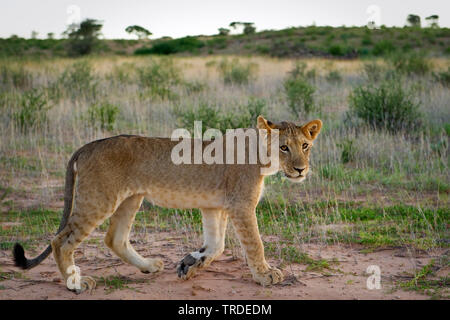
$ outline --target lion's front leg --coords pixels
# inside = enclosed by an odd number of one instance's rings
[[[225,237],[227,222],[227,213],[223,211],[215,209],[201,209],[202,213],[204,243],[201,249],[190,253],[187,255],[178,263],[177,270],[178,277],[184,279],[188,279],[194,275],[198,269],[208,266],[211,262],[223,253],[225,242]]]
[[[283,280],[283,274],[279,269],[270,266],[265,260],[263,244],[259,233],[256,216],[255,208],[237,208],[229,211],[230,216],[240,242],[244,249],[246,256],[248,265],[251,271],[254,280],[258,283],[264,286],[278,283]]]

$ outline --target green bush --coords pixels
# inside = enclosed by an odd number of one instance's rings
[[[338,84],[342,82],[342,76],[340,72],[336,70],[332,70],[327,74],[326,79],[329,82],[333,83]]]
[[[283,84],[289,107],[294,114],[294,115],[299,116],[303,111],[307,114],[314,110],[314,96],[315,88],[303,77],[290,77],[285,80]]]
[[[316,69],[314,68],[307,71],[307,65],[305,62],[301,61],[300,62],[296,62],[294,68],[290,71],[289,72],[290,77],[295,79],[298,78],[306,78],[306,79],[314,81],[316,78]]]
[[[339,44],[332,44],[328,49],[328,53],[329,53],[334,56],[343,56],[348,53],[349,49]]]
[[[233,128],[246,128],[255,127],[258,116],[265,113],[266,107],[266,101],[263,99],[254,98],[250,98],[246,104],[241,106],[237,112],[229,112],[222,115],[221,124],[222,122],[222,132],[226,129]]]
[[[355,160],[356,152],[356,148],[354,145],[354,140],[352,139],[347,138],[342,141],[343,142],[337,143],[337,147],[341,150],[341,160],[343,164],[354,161]]]
[[[431,65],[429,61],[423,53],[414,53],[408,54],[393,54],[389,56],[388,61],[394,68],[397,72],[410,75],[413,74],[420,75],[424,75],[430,72],[431,68]]]
[[[104,130],[108,130],[110,131],[114,129],[116,122],[117,116],[119,112],[119,107],[115,105],[110,103],[104,102],[104,103],[92,105],[88,108],[87,113],[89,124],[93,127]]]
[[[420,119],[419,106],[414,100],[414,95],[412,91],[406,91],[398,81],[385,81],[377,86],[370,84],[366,86],[360,86],[354,89],[349,97],[350,111],[351,114],[361,119],[374,128],[382,129],[386,129],[394,132],[403,129],[413,129],[420,125]]]
[[[166,55],[178,53],[183,52],[189,52],[194,53],[200,49],[205,46],[205,43],[195,37],[189,37],[181,38],[180,39],[166,40],[157,42],[150,48],[141,48],[137,49],[134,53],[138,55],[147,54],[153,54]]]
[[[240,108],[234,112],[232,111],[224,112],[215,107],[213,107],[204,102],[200,104],[198,108],[190,108],[186,110],[181,110],[179,106],[173,109],[173,113],[178,119],[181,126],[193,132],[194,125],[194,121],[202,121],[202,135],[207,129],[212,128],[217,129],[224,133],[226,132],[226,129],[255,127],[257,117],[265,112],[266,102],[264,99],[250,98],[247,104],[240,106]]]
[[[20,102],[17,108],[12,111],[12,116],[16,124],[22,132],[26,132],[30,129],[39,127],[47,122],[47,111],[51,108],[48,104],[47,99],[42,91],[35,89],[28,91],[24,92],[20,100]]]
[[[222,36],[218,37],[214,37],[213,39],[206,41],[206,45],[211,48],[218,49],[223,49],[227,47],[228,41],[226,37],[225,36]]]
[[[31,73],[25,70],[23,66],[16,67],[8,65],[2,65],[0,69],[0,87],[7,89],[14,88],[23,89],[27,89],[31,88],[33,79]]]
[[[185,89],[188,95],[189,94],[198,93],[202,91],[206,88],[206,84],[205,83],[198,80],[194,80],[190,81],[183,81],[183,84]]]
[[[241,85],[248,84],[254,77],[257,65],[250,63],[241,63],[236,59],[231,60],[233,61],[224,60],[218,65],[218,69],[222,76],[224,83],[230,85]]]
[[[446,71],[438,72],[437,73],[433,73],[434,80],[440,83],[444,86],[450,87],[450,67],[448,67]]]
[[[373,51],[372,51],[374,55],[384,55],[392,52],[395,51],[395,47],[393,43],[391,41],[387,40],[381,40],[374,45]]]
[[[56,85],[61,86],[67,91],[71,92],[73,97],[76,97],[80,94],[90,94],[95,95],[98,83],[91,66],[87,61],[82,60],[74,63],[65,70],[60,77]]]
[[[364,35],[361,41],[361,44],[365,46],[370,45],[373,43],[372,38],[371,40],[371,36],[366,34],[367,35]]]
[[[369,82],[376,82],[380,81],[383,77],[385,71],[384,68],[375,62],[368,62],[370,63],[365,63],[363,67],[363,73]]]
[[[194,121],[202,121],[202,135],[207,129],[211,128],[220,129],[221,125],[221,116],[219,110],[210,106],[206,103],[201,103],[197,109],[191,108],[183,110],[177,105],[173,110],[174,114],[178,119],[180,126],[188,130],[193,134],[194,125]]]
[[[172,90],[172,87],[180,83],[182,79],[181,72],[175,65],[171,59],[162,59],[158,61],[154,60],[153,59],[149,65],[138,69],[138,78],[139,82],[142,87],[150,89],[151,94],[163,98],[173,98],[175,95]]]

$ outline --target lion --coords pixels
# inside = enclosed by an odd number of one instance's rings
[[[169,138],[158,138],[129,135],[122,135],[94,141],[85,145],[76,151],[68,162],[65,181],[64,209],[60,226],[50,245],[36,258],[27,260],[22,246],[16,242],[13,253],[16,266],[27,270],[36,266],[52,253],[68,289],[78,293],[95,288],[95,280],[89,276],[82,276],[74,261],[73,252],[93,230],[109,218],[110,224],[104,240],[106,245],[125,262],[135,266],[143,273],[152,273],[164,270],[162,259],[145,258],[135,251],[129,241],[129,234],[137,212],[145,198],[155,204],[163,207],[184,209],[199,208],[202,214],[203,234],[203,247],[186,255],[177,265],[178,278],[189,279],[200,269],[207,266],[224,252],[225,236],[228,218],[230,218],[245,254],[248,266],[255,281],[265,287],[283,281],[283,273],[278,269],[269,265],[265,260],[263,244],[259,233],[255,211],[263,190],[265,176],[282,170],[287,178],[294,182],[303,181],[309,171],[309,155],[314,142],[322,127],[322,120],[314,120],[300,126],[290,122],[273,123],[260,115],[257,119],[257,130],[266,132],[266,137],[276,132],[279,144],[278,169],[262,175],[261,167],[267,166],[260,163],[252,164],[175,164],[171,160],[171,152],[176,143]]]

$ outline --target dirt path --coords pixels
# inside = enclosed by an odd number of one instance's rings
[[[313,258],[335,259],[339,261],[338,269],[342,272],[329,271],[325,276],[322,272],[305,271],[306,265],[294,264],[282,266],[286,279],[282,284],[265,288],[254,283],[243,259],[232,259],[229,249],[208,268],[200,272],[193,278],[187,281],[178,280],[175,273],[176,263],[188,250],[177,245],[175,241],[170,240],[174,235],[161,233],[149,235],[153,240],[151,248],[140,242],[133,244],[142,255],[162,258],[165,264],[165,270],[157,275],[143,274],[133,267],[123,263],[101,244],[87,243],[77,250],[75,256],[77,264],[81,269],[82,274],[99,278],[106,277],[112,281],[105,285],[105,281],[97,280],[97,287],[91,294],[85,293],[78,295],[68,291],[63,284],[52,256],[35,268],[17,275],[11,279],[4,276],[0,284],[0,299],[223,299],[429,299],[427,295],[399,290],[392,292],[391,277],[413,271],[415,267],[420,268],[429,262],[432,257],[440,252],[417,256],[411,259],[410,254],[400,249],[379,251],[365,254],[356,246],[331,245],[321,246],[316,244],[304,245],[303,249]],[[368,290],[366,282],[369,275],[365,273],[368,265],[378,265],[381,270],[381,290]],[[10,251],[0,251],[0,267],[3,274],[19,270],[12,265]],[[278,266],[280,261],[269,259],[272,265]]]

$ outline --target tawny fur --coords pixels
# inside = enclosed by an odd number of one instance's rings
[[[132,247],[129,241],[129,233],[136,214],[144,198],[157,205],[172,208],[200,208],[202,213],[204,234],[204,248],[190,254],[190,258],[183,262],[180,275],[184,279],[191,277],[198,269],[208,265],[223,252],[226,226],[230,217],[246,255],[246,259],[255,281],[263,285],[271,285],[283,280],[283,273],[276,268],[269,266],[264,257],[264,249],[258,229],[255,210],[263,189],[264,177],[261,173],[262,164],[188,164],[174,165],[171,159],[172,148],[178,143],[167,138],[152,138],[136,136],[118,136],[88,144],[77,151],[77,157],[73,162],[73,172],[75,179],[72,210],[67,222],[52,241],[51,246],[56,262],[66,282],[69,277],[68,268],[74,265],[73,253],[79,244],[98,226],[107,218],[111,218],[105,242],[122,260],[135,266],[143,272],[156,272],[163,269],[163,262],[158,259],[143,258]],[[279,129],[279,146],[287,146],[288,151],[280,151],[280,168],[291,181],[302,181],[309,170],[309,155],[313,141],[320,131],[322,124],[320,120],[314,120],[303,126],[297,126],[291,123],[274,124],[260,116],[256,127],[268,130]],[[90,277],[82,276],[80,292],[95,287],[95,281]],[[72,201],[72,186],[66,184],[65,200]],[[72,177],[67,183],[74,183]]]

